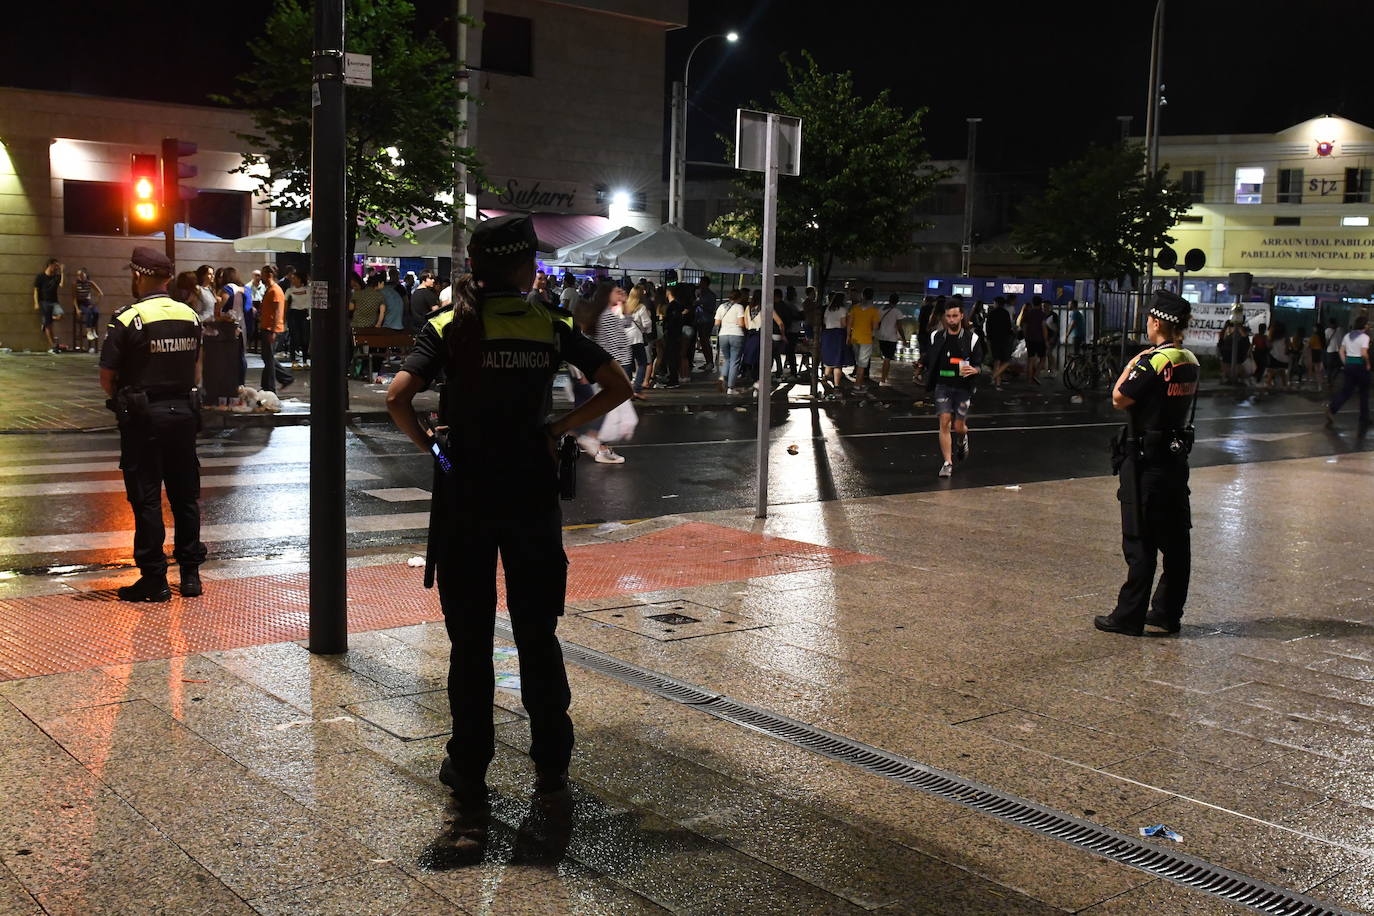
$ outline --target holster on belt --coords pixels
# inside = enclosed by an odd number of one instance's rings
[[[106,406],[114,412],[118,426],[122,429],[130,429],[146,424],[150,414],[148,394],[142,388],[127,386],[117,390],[113,398],[107,399]]]

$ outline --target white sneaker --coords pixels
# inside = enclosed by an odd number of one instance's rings
[[[600,449],[595,453],[594,459],[597,463],[614,464],[623,464],[625,460],[624,457],[617,454],[608,446],[602,445]]]
[[[585,453],[592,456],[598,455],[602,447],[600,443],[595,437],[585,434],[576,436],[576,441]]]
[[[953,469],[953,464],[949,462],[945,462],[940,469],[938,476],[941,478],[947,478],[952,477]]]

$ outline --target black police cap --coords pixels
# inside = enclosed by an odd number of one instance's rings
[[[174,267],[173,262],[162,252],[154,248],[145,246],[139,246],[134,249],[129,266],[137,273],[147,276],[171,277]]]
[[[476,260],[485,257],[506,258],[524,255],[533,256],[540,246],[531,217],[525,214],[510,214],[479,222],[473,231],[469,243],[469,252]]]
[[[1150,305],[1149,314],[1157,319],[1170,322],[1174,324],[1180,324],[1188,319],[1191,313],[1191,302],[1174,293],[1166,290],[1155,290]]]

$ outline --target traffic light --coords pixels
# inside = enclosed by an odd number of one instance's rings
[[[198,194],[198,189],[180,186],[180,179],[195,177],[199,172],[196,166],[178,161],[182,158],[195,155],[198,148],[196,143],[167,138],[162,141],[161,153],[162,163],[163,197],[169,206],[176,200],[187,200],[195,198]],[[179,213],[181,208],[177,207]]]
[[[158,157],[153,154],[131,154],[130,211],[129,215],[131,226],[136,229],[149,231],[156,227],[159,215],[159,177]]]

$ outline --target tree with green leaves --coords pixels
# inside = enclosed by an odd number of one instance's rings
[[[417,30],[414,5],[408,0],[346,0],[346,31],[349,52],[372,55],[372,88],[349,88],[347,101],[346,212],[358,215],[358,227],[350,236],[350,252],[359,232],[371,242],[387,239],[380,226],[391,225],[409,236],[420,223],[453,220],[457,210],[439,195],[452,195],[456,162],[461,158],[476,181],[483,181],[474,149],[456,146],[456,65],[446,45],[431,31]],[[247,47],[254,63],[239,78],[241,85],[231,97],[216,100],[250,111],[255,129],[238,136],[251,147],[240,170],[256,177],[265,203],[271,209],[298,209],[307,206],[310,196],[312,51],[313,28],[310,7],[299,0],[278,0],[263,25],[263,35]]]
[[[946,173],[930,166],[921,125],[925,108],[908,114],[893,104],[886,89],[869,101],[856,95],[851,73],[826,73],[805,50],[799,64],[784,56],[788,87],[773,93],[770,104],[753,106],[802,119],[801,175],[783,177],[779,180],[776,261],[785,265],[809,263],[816,267],[822,297],[834,264],[892,257],[913,248],[912,234],[931,225],[917,218],[915,206]],[[761,258],[763,174],[747,172],[737,179],[732,196],[733,211],[716,220],[709,231],[745,243],[747,256]]]
[[[1167,166],[1147,175],[1145,151],[1139,144],[1125,144],[1117,146],[1091,146],[1081,158],[1051,171],[1045,191],[1022,206],[1013,238],[1029,256],[1071,274],[1107,281],[1140,271],[1155,249],[1174,240],[1168,233],[1190,206],[1189,195],[1167,177]]]

